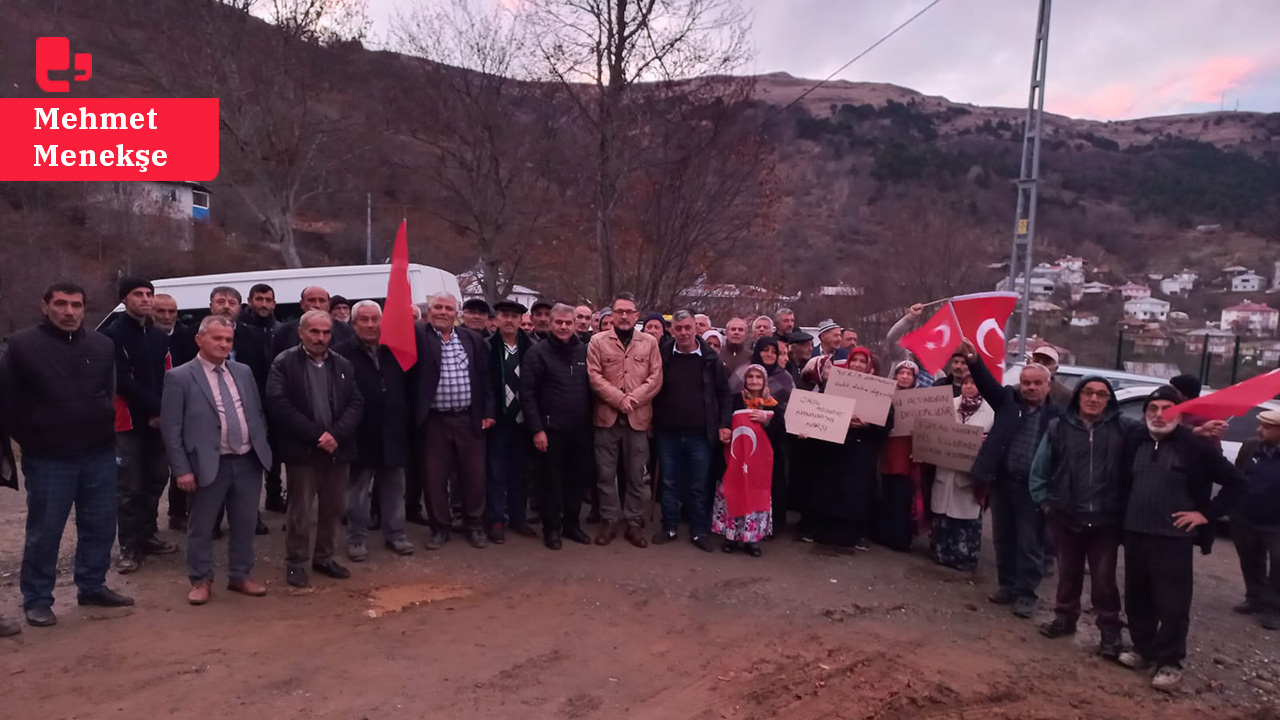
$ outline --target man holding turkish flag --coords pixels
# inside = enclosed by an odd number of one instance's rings
[[[990,292],[953,297],[950,304],[956,320],[964,336],[972,341],[984,364],[997,381],[1002,381],[1006,349],[1005,326],[1018,301],[1018,294],[1003,292]]]

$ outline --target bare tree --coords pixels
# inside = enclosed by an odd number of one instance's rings
[[[649,115],[654,89],[642,100],[631,97],[637,84],[722,75],[740,67],[750,54],[747,40],[748,18],[736,0],[528,0],[537,33],[539,53],[547,75],[560,84],[594,137],[595,240],[599,257],[599,295],[608,297],[616,292],[617,267],[614,220],[622,179],[644,158],[645,144],[638,141]],[[687,91],[688,87],[667,85]]]
[[[490,303],[505,297],[524,268],[538,237],[554,219],[552,205],[557,193],[552,179],[555,142],[564,122],[543,85],[522,82],[531,46],[528,27],[522,18],[500,7],[486,11],[473,0],[452,0],[445,7],[424,4],[399,17],[395,34],[397,45],[413,59],[417,73],[415,103],[425,100],[434,111],[429,121],[409,126],[409,135],[430,150],[430,157],[421,169],[437,194],[427,210],[453,228],[474,247],[483,294]]]

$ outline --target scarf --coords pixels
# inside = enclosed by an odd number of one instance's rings
[[[744,403],[747,409],[752,410],[767,410],[776,407],[779,402],[772,397],[768,388],[768,374],[764,367],[759,364],[751,364],[746,367],[744,374],[744,387],[745,385],[745,375],[753,369],[760,372],[765,376],[765,381],[760,396],[753,396],[744,388],[742,392]]]
[[[960,414],[963,422],[967,422],[981,407],[983,403],[983,399],[980,395],[972,398],[969,398],[962,395],[959,407]]]

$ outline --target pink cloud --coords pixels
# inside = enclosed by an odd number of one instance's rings
[[[1137,92],[1134,84],[1114,82],[1083,94],[1063,93],[1054,99],[1051,84],[1046,99],[1052,103],[1052,112],[1075,117],[1114,118],[1127,116],[1131,114],[1135,106]]]
[[[1185,102],[1210,103],[1219,101],[1222,95],[1238,87],[1244,79],[1260,68],[1258,59],[1240,56],[1219,56],[1206,59],[1191,68],[1182,68],[1172,73],[1173,77],[1158,88],[1155,94],[1161,99]]]

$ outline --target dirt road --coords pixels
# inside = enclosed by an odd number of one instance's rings
[[[901,555],[882,549],[852,557],[781,539],[766,545],[763,559],[702,553],[686,542],[639,551],[619,541],[606,549],[569,544],[557,554],[521,537],[479,552],[456,540],[439,552],[398,559],[378,546],[347,582],[316,578],[308,591],[290,591],[283,582],[281,517],[269,516],[272,534],[259,540],[257,577],[270,585],[268,598],[234,596],[218,581],[209,606],[189,607],[180,554],[155,560],[130,577],[109,576],[110,585],[137,597],[137,607],[122,612],[76,608],[66,541],[55,628],[26,628],[18,638],[0,640],[0,719],[209,717],[377,719],[498,717],[678,719],[938,718],[1168,718],[1174,720],[1280,717],[1280,637],[1228,611],[1243,593],[1230,542],[1219,543],[1213,556],[1199,558],[1188,676],[1178,694],[1164,697],[1149,688],[1145,678],[1092,656],[1097,630],[1085,626],[1074,641],[1041,639],[1033,624],[985,602],[993,570],[990,556],[972,579],[934,566],[921,555]],[[7,615],[17,613],[22,514],[20,494],[0,494],[0,596]],[[226,540],[215,544],[222,563]]]

